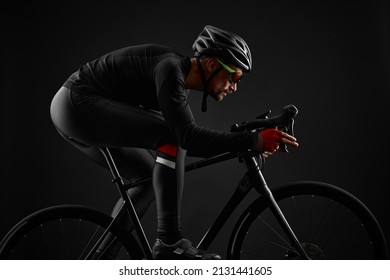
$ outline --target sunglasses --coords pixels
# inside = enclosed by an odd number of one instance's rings
[[[223,63],[223,62],[216,58],[216,59],[225,70],[230,74],[228,78],[228,80],[231,84],[235,84],[239,82],[240,82],[241,78],[243,77],[243,73],[241,71],[237,71],[231,68],[227,65]]]

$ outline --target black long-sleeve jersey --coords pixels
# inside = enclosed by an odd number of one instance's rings
[[[87,94],[100,95],[115,100],[161,112],[178,144],[188,151],[192,156],[207,156],[229,151],[241,151],[252,147],[257,138],[257,133],[246,132],[242,133],[234,133],[219,131],[198,126],[195,121],[189,103],[189,91],[186,87],[185,81],[191,66],[190,58],[169,47],[154,44],[127,47],[111,52],[83,65],[65,82],[64,86],[80,93]]]

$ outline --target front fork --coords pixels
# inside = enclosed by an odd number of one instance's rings
[[[255,157],[251,156],[249,157],[245,157],[244,160],[248,168],[250,180],[257,191],[268,200],[270,209],[278,221],[293,247],[297,252],[300,255],[305,259],[310,259],[306,252],[297,238],[281,210],[274,198],[274,197],[266,182],[262,173],[258,162]]]

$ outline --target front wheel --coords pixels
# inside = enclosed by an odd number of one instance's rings
[[[12,228],[0,243],[0,259],[47,260],[51,259],[58,260],[68,259],[73,260],[89,258],[100,258],[102,254],[99,255],[93,250],[94,246],[108,227],[110,226],[109,233],[111,237],[110,243],[105,247],[105,252],[113,251],[115,248],[115,258],[124,259],[142,259],[144,256],[138,244],[132,235],[126,231],[118,224],[114,222],[112,217],[93,209],[82,206],[70,205],[62,205],[47,208],[36,212],[25,218]]]
[[[291,183],[277,188],[272,191],[274,197],[302,246],[311,259],[331,259],[335,260],[344,259],[388,259],[386,242],[380,226],[371,212],[364,204],[351,194],[335,186],[324,183],[307,181]],[[259,197],[244,212],[237,222],[230,239],[227,256],[228,259],[302,259],[291,245],[288,238],[280,226],[275,217],[268,207],[268,203],[265,197]]]

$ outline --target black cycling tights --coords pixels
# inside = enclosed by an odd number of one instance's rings
[[[120,173],[124,178],[131,181],[144,176],[153,176],[154,189],[150,184],[130,189],[129,193],[139,217],[141,218],[155,198],[157,207],[157,229],[158,237],[166,243],[173,243],[181,238],[181,229],[180,222],[181,202],[183,187],[185,150],[177,147],[164,119],[159,113],[105,98],[97,95],[86,95],[74,92],[66,88],[62,87],[53,98],[50,111],[54,125],[63,137],[94,161],[103,167],[108,168],[105,159],[97,147],[102,146],[109,147],[114,158]],[[132,228],[127,217],[123,217],[123,222],[130,229]],[[123,201],[119,201],[113,211],[114,216]]]
[[[162,240],[164,243],[173,244],[182,238],[180,221],[181,211],[181,204],[184,182],[184,168],[185,150],[181,149],[176,146],[167,144],[158,148],[157,151],[156,164],[153,173],[154,190],[157,198],[156,202],[157,208],[157,217],[158,225],[157,230],[158,238]]]

